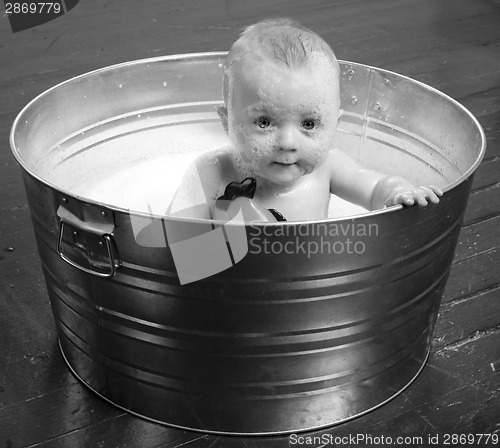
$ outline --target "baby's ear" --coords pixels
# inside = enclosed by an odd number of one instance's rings
[[[218,115],[220,119],[226,135],[228,135],[228,112],[227,107],[223,106],[218,106],[216,109]]]

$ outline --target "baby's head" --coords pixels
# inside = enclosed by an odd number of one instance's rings
[[[248,167],[254,174],[278,184],[288,184],[313,171],[323,163],[333,143],[340,111],[338,61],[328,44],[318,35],[289,19],[265,20],[247,28],[233,45],[225,61],[223,86],[224,106],[218,110],[226,132]]]

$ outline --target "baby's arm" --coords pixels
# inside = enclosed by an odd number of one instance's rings
[[[433,186],[416,188],[407,180],[398,176],[386,175],[376,171],[367,169],[361,167],[347,155],[338,150],[333,150],[329,156],[329,162],[331,169],[330,192],[370,210],[374,210],[397,204],[412,205],[416,203],[422,206],[427,205],[428,201],[435,203],[439,202],[439,198],[442,194],[441,190]]]
[[[417,187],[413,186],[408,180],[398,176],[386,176],[378,182],[373,193],[375,210],[384,206],[390,206],[400,204],[411,206],[416,203],[421,206],[426,206],[428,202],[439,203],[439,197],[443,194],[441,190],[433,185]]]

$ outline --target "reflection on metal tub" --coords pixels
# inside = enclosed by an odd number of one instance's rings
[[[180,173],[198,153],[225,143],[214,108],[222,100],[219,90],[224,53],[205,53],[142,60],[104,68],[67,81],[41,94],[20,113],[11,132],[11,147],[22,168],[36,237],[64,357],[74,373],[95,392],[121,408],[155,421],[208,432],[243,434],[285,433],[322,427],[351,419],[385,403],[408,386],[423,368],[466,205],[473,174],[485,152],[485,137],[478,123],[468,111],[444,94],[404,76],[355,63],[341,62],[342,117],[338,134],[338,146],[365,165],[389,173],[401,173],[417,184],[436,184],[446,191],[440,203],[422,208],[393,207],[371,213],[348,209],[324,221],[257,224],[225,223],[225,234],[243,235],[246,251],[239,261],[207,278],[181,285],[174,261],[171,228],[180,228],[185,238],[218,230],[211,223],[163,216]]]

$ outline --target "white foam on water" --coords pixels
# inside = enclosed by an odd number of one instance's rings
[[[165,214],[187,168],[201,153],[226,146],[229,142],[214,111],[212,118],[189,119],[144,129],[135,122],[132,132],[122,126],[110,134],[109,129],[102,133],[98,127],[89,132],[80,134],[78,140],[69,140],[54,148],[45,158],[43,170],[46,174],[46,179],[60,189],[68,191],[85,199],[110,205],[122,209],[144,213]],[[406,141],[404,149],[395,150],[396,140],[389,146],[375,139],[365,142],[364,158],[368,165],[385,172],[405,175],[417,185],[431,183],[439,186],[443,185],[442,175],[428,166],[422,159],[408,156],[409,146],[414,151],[423,151]],[[365,209],[332,195],[329,210],[329,218],[350,216],[366,213]],[[337,136],[337,142],[341,148],[347,148],[347,153],[357,151],[359,137],[353,134],[340,132]],[[145,116],[139,124],[150,122]],[[385,160],[383,167],[377,166],[380,160]]]
[[[129,210],[147,213],[151,212],[163,214],[169,205],[188,166],[197,157],[204,152],[218,148],[228,143],[225,133],[219,131],[220,123],[214,120],[206,122],[184,123],[148,129],[142,129],[132,133],[125,133],[95,144],[95,132],[92,145],[85,149],[85,142],[78,141],[78,150],[58,163],[48,174],[47,178],[59,187],[84,198]]]

